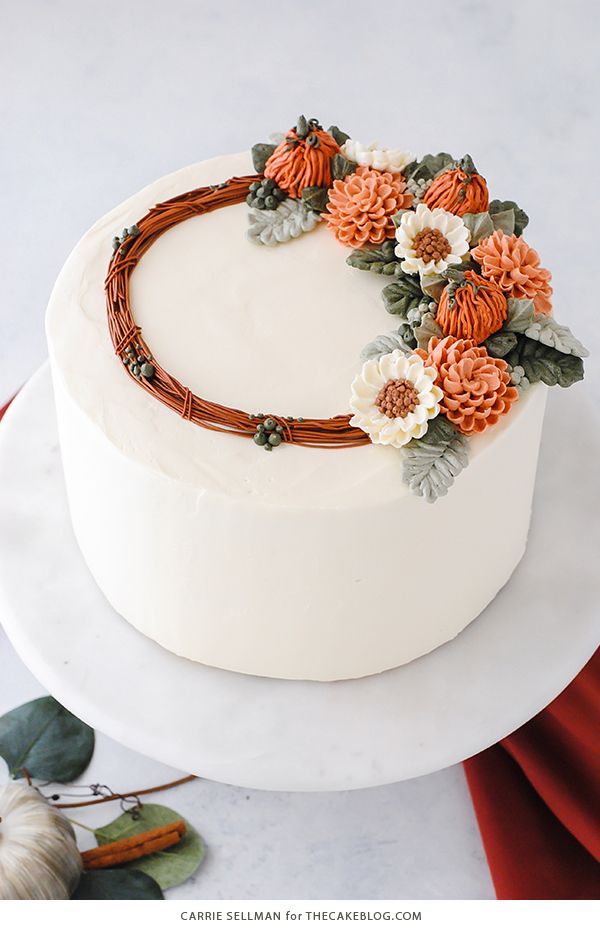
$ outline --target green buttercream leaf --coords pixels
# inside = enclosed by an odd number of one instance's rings
[[[504,358],[516,345],[518,340],[516,334],[512,332],[507,332],[502,330],[487,338],[484,343],[489,355],[498,358]]]
[[[583,358],[588,356],[589,352],[575,336],[567,326],[561,325],[548,315],[540,313],[536,313],[531,324],[525,331],[525,336],[553,348],[562,353]]]
[[[72,900],[119,900],[164,899],[160,886],[154,879],[137,869],[118,868],[98,870],[83,872],[79,883],[72,896]]]
[[[318,213],[323,212],[327,206],[329,193],[328,188],[324,187],[313,186],[304,188],[302,192],[302,202],[311,210]]]
[[[95,738],[93,729],[72,714],[52,697],[48,696],[31,701],[16,708],[0,718],[0,755],[7,763],[11,777],[22,778],[21,768],[26,769],[32,777],[52,782],[67,783],[77,779],[87,767],[93,754]]]
[[[350,136],[335,125],[331,125],[327,131],[334,139],[337,144],[341,147],[350,137]]]
[[[141,871],[153,878],[163,890],[182,883],[194,874],[203,860],[205,853],[204,843],[197,831],[185,820],[187,831],[179,843],[167,849],[144,857],[122,867]],[[126,812],[107,825],[94,831],[99,846],[133,836],[181,820],[181,816],[170,808],[155,804],[145,804],[138,809],[138,816],[135,820],[130,812]]]
[[[392,220],[396,228],[401,225],[402,218],[404,214],[408,213],[413,211],[406,209],[402,209],[392,216]]]
[[[356,163],[348,159],[342,153],[336,153],[330,160],[331,175],[333,180],[343,180],[346,176],[355,172],[358,166]]]
[[[420,279],[421,289],[424,293],[436,302],[439,302],[440,297],[448,282],[445,276],[437,274],[430,274],[428,275],[421,275]]]
[[[378,336],[363,349],[361,353],[361,360],[366,361],[373,359],[378,359],[382,356],[390,353],[397,349],[401,351],[406,355],[412,354],[414,348],[405,341],[400,331],[393,333],[385,334]]]
[[[428,429],[422,439],[413,439],[403,449],[403,480],[416,495],[424,497],[429,502],[435,502],[437,498],[446,495],[455,479],[468,464],[468,441],[442,414],[429,422]]]
[[[387,239],[379,248],[354,250],[346,259],[347,264],[357,269],[383,275],[401,275],[400,260],[395,254],[395,247],[396,243],[394,239]]]
[[[430,180],[454,165],[455,159],[448,153],[442,152],[437,154],[427,154],[421,159],[410,163],[402,172],[407,179],[424,180]]]
[[[519,334],[517,344],[513,350],[506,356],[506,360],[512,369],[522,368],[525,376],[530,383],[541,381],[550,386],[558,385],[562,387],[567,387],[584,378],[583,360],[577,356],[561,352],[536,340],[527,337]]]
[[[408,311],[420,305],[423,300],[423,295],[417,276],[399,276],[397,280],[383,288],[382,296],[387,311],[392,314],[399,315],[405,323],[407,320],[407,315]]]
[[[496,199],[491,202],[488,208],[490,215],[501,213],[513,209],[515,218],[514,231],[516,235],[520,236],[529,223],[529,217],[513,200],[501,201]]]
[[[478,214],[468,213],[464,214],[462,219],[469,231],[470,237],[470,245],[475,246],[483,239],[491,235],[494,231],[494,224],[489,213],[483,212]]]
[[[506,331],[520,333],[524,333],[529,326],[533,323],[535,312],[533,300],[527,299],[523,299],[509,298],[507,302],[507,318],[502,329]]]
[[[320,220],[317,213],[309,209],[303,201],[289,198],[279,204],[275,210],[265,210],[251,209],[248,214],[249,226],[247,233],[248,238],[257,244],[271,247],[288,241],[314,229]]]
[[[423,315],[420,325],[414,328],[414,335],[417,341],[418,347],[426,349],[431,337],[443,338],[443,333],[440,327],[435,320],[434,316],[430,311]]]
[[[276,147],[274,144],[266,143],[258,143],[253,145],[251,150],[253,165],[256,172],[262,174],[265,168],[267,160],[271,157]]]
[[[499,229],[507,235],[512,235],[515,230],[515,213],[511,207],[511,209],[500,211],[491,216],[494,229],[495,230]]]

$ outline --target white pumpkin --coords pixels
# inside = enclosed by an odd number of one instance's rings
[[[78,883],[82,868],[82,864],[72,827],[66,818],[54,808],[33,788],[10,781],[0,791],[0,899],[8,900],[23,899],[68,899]]]

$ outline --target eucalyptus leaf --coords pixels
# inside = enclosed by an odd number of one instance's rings
[[[501,201],[497,199],[490,202],[488,209],[491,216],[513,209],[515,219],[514,228],[514,233],[519,237],[528,225],[529,217],[513,200]]]
[[[494,230],[500,230],[508,235],[512,235],[515,230],[515,213],[512,208],[507,210],[497,212],[491,216]]]
[[[348,159],[342,153],[337,153],[330,159],[331,175],[333,180],[343,180],[346,176],[355,172],[358,166],[356,163]]]
[[[67,784],[79,777],[89,764],[94,748],[95,738],[93,729],[74,716],[52,697],[48,696],[33,700],[14,709],[0,718],[0,755],[6,762],[13,778],[22,778],[21,768],[25,768],[33,778]]]
[[[319,213],[324,211],[327,205],[329,192],[327,187],[311,186],[303,189],[302,194],[302,202],[312,211]]]
[[[341,147],[350,137],[350,136],[335,125],[331,125],[327,131],[334,139],[337,144]]]
[[[195,829],[186,821],[187,833],[177,845],[145,857],[121,868],[136,868],[155,879],[163,890],[182,883],[195,873],[205,856],[205,847],[202,839]],[[139,810],[139,818],[134,820],[130,813],[126,812],[107,825],[96,830],[95,834],[98,844],[102,845],[124,839],[182,819],[180,815],[169,808],[155,804],[144,804]]]
[[[464,214],[462,218],[470,233],[470,245],[474,246],[479,243],[482,239],[486,238],[493,234],[494,230],[494,224],[490,215],[488,212],[476,213],[478,214],[468,213]]]
[[[275,150],[276,146],[274,144],[266,143],[258,143],[253,145],[251,151],[253,164],[254,168],[258,173],[263,174],[267,161],[271,156]]]
[[[484,343],[489,355],[498,358],[503,358],[516,346],[518,339],[515,333],[501,330],[487,338]]]
[[[79,883],[71,897],[75,900],[116,900],[163,899],[164,895],[158,883],[150,876],[138,870],[121,868],[117,869],[106,869],[83,872]]]

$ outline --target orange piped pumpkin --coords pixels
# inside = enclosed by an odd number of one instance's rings
[[[279,187],[287,192],[291,198],[299,198],[306,187],[331,187],[332,181],[330,162],[332,157],[341,150],[333,137],[315,119],[307,120],[301,116],[296,127],[292,128],[267,161],[264,170],[265,177],[273,179]]]
[[[460,217],[467,213],[477,213],[487,211],[489,204],[489,197],[487,185],[485,179],[477,172],[470,156],[466,155],[463,159],[456,163],[456,167],[445,171],[435,178],[423,197],[423,202],[431,209],[439,207]]]
[[[478,345],[501,328],[507,316],[507,300],[501,289],[496,283],[477,274],[471,270],[467,270],[462,281],[458,283],[451,282],[442,292],[436,315],[436,321],[441,328],[445,336],[452,336],[459,339],[471,339]]]

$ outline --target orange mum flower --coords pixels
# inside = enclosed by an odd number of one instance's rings
[[[471,252],[472,256],[481,266],[482,275],[495,282],[508,296],[518,299],[532,299],[537,312],[550,313],[552,306],[550,299],[553,290],[550,285],[551,275],[550,271],[541,267],[538,253],[521,238],[515,235],[509,235],[497,229],[493,234],[480,242]]]
[[[447,170],[435,178],[423,197],[423,203],[430,208],[439,207],[460,217],[467,213],[476,213],[488,211],[489,197],[485,179],[477,173],[471,158],[467,155],[457,163],[457,167]]]
[[[472,339],[478,344],[500,329],[507,316],[507,300],[499,286],[492,281],[487,280],[468,269],[464,274],[464,281],[458,284],[450,283],[442,293],[437,310],[436,319],[444,334],[460,338]]]
[[[331,179],[330,158],[341,150],[334,138],[312,119],[300,128],[293,127],[285,138],[276,148],[266,163],[264,173],[266,178],[272,178],[280,188],[288,192],[290,197],[298,198],[306,187],[318,186],[330,187]]]
[[[444,396],[440,404],[440,409],[461,433],[468,435],[481,432],[498,422],[499,418],[507,413],[518,398],[517,389],[511,383],[507,364],[504,360],[489,356],[483,347],[477,346],[470,340],[457,339],[449,335],[441,340],[435,337],[430,338],[427,351],[417,348],[416,353],[430,366],[437,368],[438,374],[436,384],[442,389]]]
[[[406,192],[406,183],[404,177],[398,173],[382,172],[366,166],[359,166],[354,174],[349,175],[343,180],[335,180],[330,191],[327,209],[323,215],[338,239],[345,245],[355,248],[363,247],[367,243],[381,244],[386,238],[394,237],[395,229],[392,218],[399,210],[407,208],[412,204],[412,195]]]

